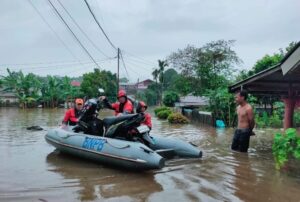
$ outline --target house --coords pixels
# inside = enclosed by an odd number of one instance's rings
[[[1,90],[0,91],[0,102],[2,106],[9,106],[16,105],[18,103],[18,99],[16,95],[14,93],[10,92],[5,92]]]
[[[155,82],[149,79],[139,82],[135,83],[119,83],[119,88],[124,90],[128,93],[126,94],[132,95],[136,94],[138,92],[146,90],[150,84],[151,86],[151,84]]]
[[[137,90],[140,91],[146,90],[148,87],[150,85],[154,83],[155,82],[149,79],[142,81],[137,83],[136,86],[137,84]]]
[[[77,87],[80,87],[81,83],[78,81],[71,81],[70,85],[71,83],[71,86]]]
[[[126,91],[127,93],[127,94],[131,95],[136,93],[137,89],[137,87],[136,83],[119,83],[119,87],[120,91],[121,89]]]
[[[208,98],[204,96],[196,96],[188,95],[186,96],[180,97],[180,101],[175,103],[175,107],[188,108],[195,108],[207,106],[209,105],[209,98]]]

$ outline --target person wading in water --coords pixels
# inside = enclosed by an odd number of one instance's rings
[[[235,131],[231,146],[231,149],[235,151],[243,152],[247,152],[249,145],[250,137],[251,135],[255,135],[253,131],[254,125],[255,125],[254,116],[253,110],[251,106],[247,101],[248,94],[246,90],[242,90],[235,95],[235,100],[238,105],[237,109],[236,109],[238,117],[238,127]]]

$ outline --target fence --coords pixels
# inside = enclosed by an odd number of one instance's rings
[[[187,116],[192,122],[196,122],[209,125],[215,127],[216,120],[211,112],[203,111],[199,111],[196,109],[182,109],[182,111],[183,115]]]

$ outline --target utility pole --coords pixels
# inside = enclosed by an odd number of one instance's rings
[[[117,94],[119,91],[119,72],[120,58],[120,50],[118,47],[118,52],[117,56],[118,60],[117,73]]]

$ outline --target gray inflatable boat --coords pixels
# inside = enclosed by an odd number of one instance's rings
[[[71,154],[80,157],[85,158],[105,164],[132,169],[146,170],[151,169],[159,169],[165,166],[165,157],[167,158],[175,156],[193,158],[202,158],[202,152],[195,146],[176,138],[170,138],[157,135],[151,135],[152,143],[148,146],[145,145],[139,142],[135,142],[129,141],[106,137],[89,135],[81,133],[76,133],[71,130],[71,128],[58,128],[49,130],[45,137],[46,141],[62,152]]]

